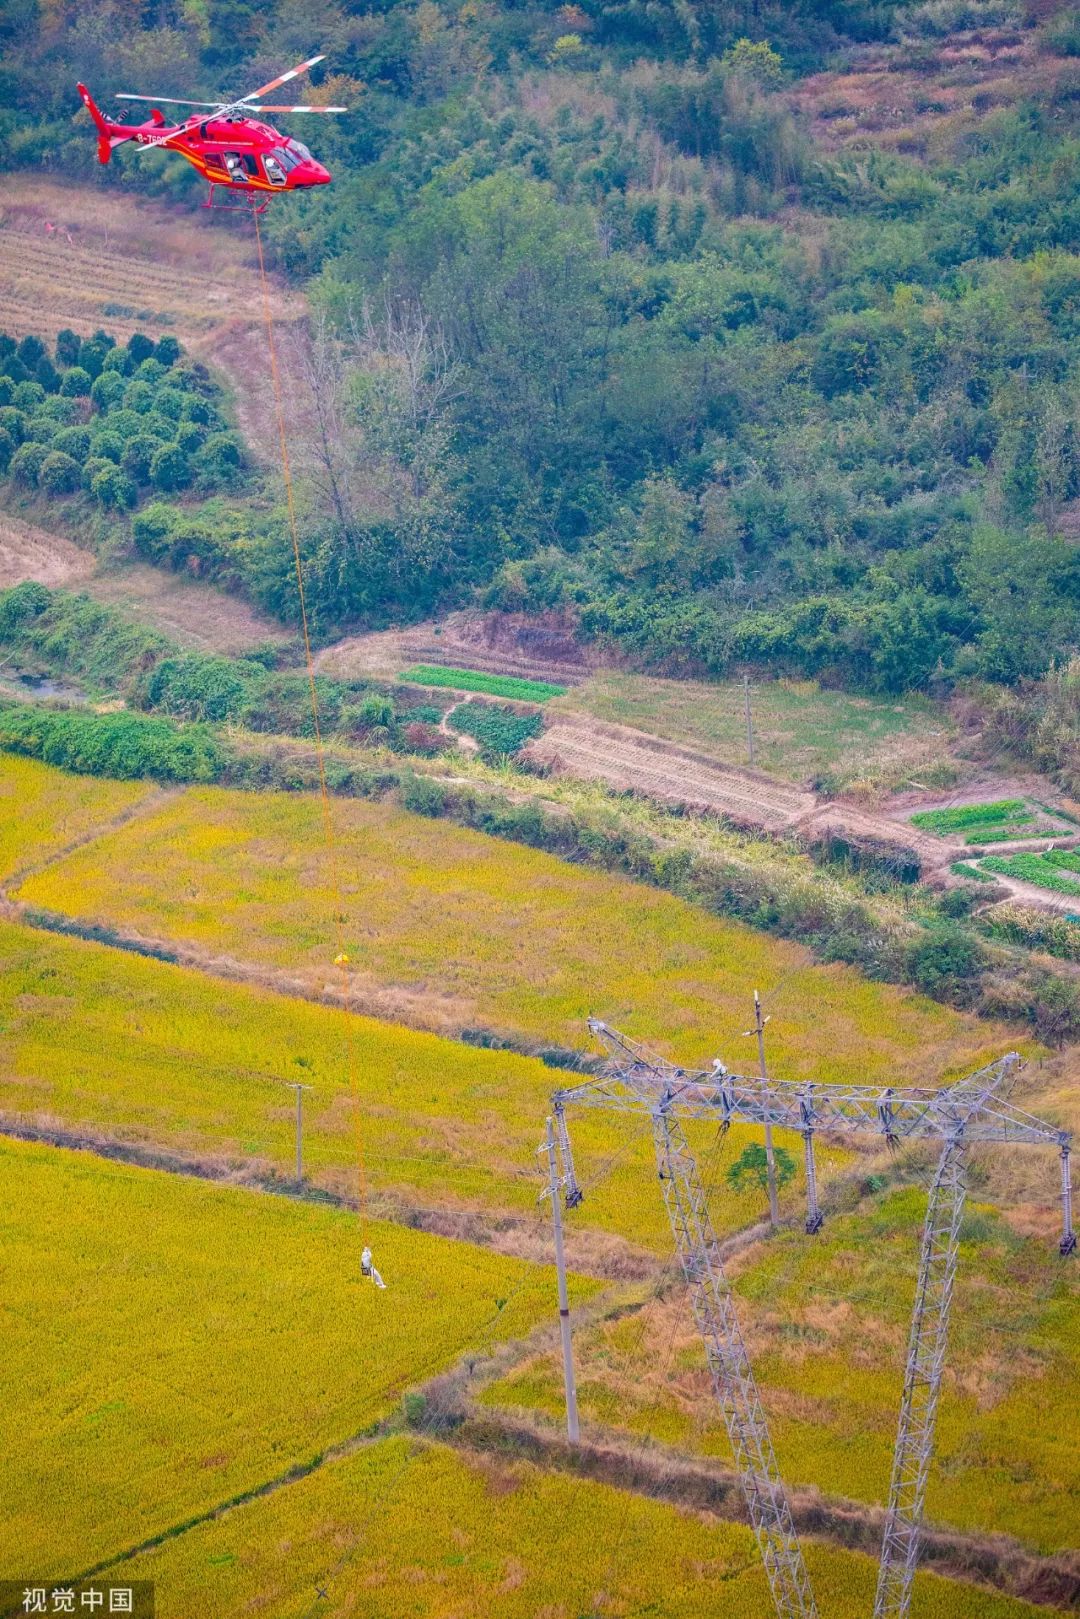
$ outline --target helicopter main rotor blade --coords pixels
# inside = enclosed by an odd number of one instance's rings
[[[158,97],[124,93],[116,93],[114,99],[130,101],[166,104],[215,109],[225,105],[225,103],[200,101],[169,97]]]
[[[309,71],[312,67],[325,59],[324,54],[318,54],[285,73],[281,74],[244,97],[238,99],[233,105],[246,105],[258,100],[262,96]]]
[[[244,103],[245,110],[257,112],[292,113],[345,113],[351,109],[343,106],[288,105],[254,104]]]

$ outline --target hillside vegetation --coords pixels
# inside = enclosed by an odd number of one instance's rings
[[[1073,841],[1073,808],[1013,769],[1018,758],[1080,792],[1080,11],[1061,0],[574,0],[10,0],[0,22],[0,517],[17,537],[0,600],[0,1307],[5,1321],[0,1574],[154,1580],[159,1619],[406,1619],[763,1618],[770,1600],[757,1537],[739,1518],[730,1445],[672,1241],[648,1118],[583,1107],[570,1124],[584,1200],[564,1215],[583,1436],[568,1446],[541,1134],[554,1090],[600,1070],[590,1016],[682,1063],[757,1072],[753,996],[762,992],[770,1076],[935,1088],[1019,1047],[1009,1097],[1062,1129],[1078,1122],[1075,1055],[1049,1052],[1080,1035],[1080,853],[1015,854],[1016,832]],[[687,1127],[823,1616],[870,1613],[931,1158],[880,1137],[818,1142],[823,1229],[807,1235],[802,1140],[778,1130],[779,1223],[768,1225],[759,1129]],[[917,1573],[911,1619],[1027,1619],[1077,1601],[1077,1277],[1059,1250],[1060,1153],[974,1147],[922,1552],[952,1578]],[[326,56],[281,99],[348,106],[340,119],[269,113],[331,168],[332,186],[275,198],[262,220],[200,210],[202,182],[178,157],[126,144],[102,167],[76,80],[125,120],[117,91],[197,101],[241,95],[319,50]],[[136,574],[188,594],[176,621],[124,599]],[[214,602],[244,619],[237,637],[197,633]],[[1029,911],[1016,878],[1042,880],[1061,914]],[[742,771],[746,694],[757,716],[756,771]],[[302,1084],[304,1174],[293,1158]],[[387,1287],[360,1270],[367,1243]]]
[[[488,8],[418,0],[358,14],[332,2],[320,10],[316,94],[353,108],[316,137],[336,183],[316,199],[288,199],[267,216],[277,262],[315,279],[303,520],[311,605],[321,625],[417,614],[473,594],[506,607],[566,607],[585,630],[660,663],[719,672],[741,659],[884,691],[973,674],[1007,682],[1039,673],[1073,641],[1078,586],[1070,504],[1080,495],[1075,344],[1080,281],[1076,174],[1079,34],[1069,11],[980,0],[965,5],[823,0],[583,5]],[[94,142],[69,88],[80,75],[101,95],[151,77],[164,93],[198,95],[247,82],[310,49],[290,7],[168,3],[136,16],[118,0],[86,9],[27,1],[6,24],[5,160],[94,173]],[[928,106],[948,63],[942,37],[956,31],[1027,61],[1021,98],[939,121],[932,142],[835,148],[818,144],[793,91],[806,73],[855,64],[871,45],[886,63],[924,76]],[[187,198],[197,181],[180,161],[132,160],[122,152],[97,183],[141,185]],[[259,564],[260,599],[296,616],[285,537]]]

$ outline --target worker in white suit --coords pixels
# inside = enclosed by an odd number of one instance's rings
[[[372,1254],[370,1247],[364,1246],[361,1257],[361,1273],[363,1277],[372,1279],[377,1287],[381,1289],[385,1288],[385,1284],[378,1270],[374,1267]]]

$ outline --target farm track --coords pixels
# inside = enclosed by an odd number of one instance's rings
[[[876,814],[840,800],[816,801],[816,807],[793,824],[801,836],[814,840],[830,835],[901,845],[912,850],[918,857],[925,873],[944,866],[960,856],[961,847],[957,842],[925,833],[905,820],[897,820],[885,814]]]
[[[277,622],[265,616],[239,596],[230,595],[208,583],[138,562],[115,567],[103,566],[96,554],[51,531],[0,510],[0,590],[28,581],[82,591],[101,602],[127,611],[142,622],[185,647],[239,655],[260,644],[288,642],[292,635]]]
[[[560,716],[526,747],[527,758],[561,773],[602,780],[613,787],[677,801],[690,807],[723,813],[734,821],[783,832],[817,805],[814,796],[768,776],[723,765],[698,752],[629,728],[571,716]]]
[[[285,644],[292,635],[276,621],[266,617],[239,596],[230,595],[212,585],[165,570],[138,563],[96,572],[81,585],[96,600],[126,611],[183,646],[205,651],[241,655],[257,645]]]
[[[271,383],[265,326],[238,319],[219,326],[199,346],[200,355],[222,374],[230,394],[240,430],[251,456],[279,475],[281,470],[280,432],[274,390]],[[299,351],[305,329],[302,310],[287,312],[282,308],[275,312],[275,344],[291,467],[296,474],[305,472],[305,442],[309,436],[309,386]]]

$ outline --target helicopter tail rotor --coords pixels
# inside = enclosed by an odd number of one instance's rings
[[[85,85],[80,82],[77,87],[83,102],[93,120],[98,132],[98,159],[101,164],[107,164],[110,160],[113,147],[128,137],[114,135],[110,126]]]

